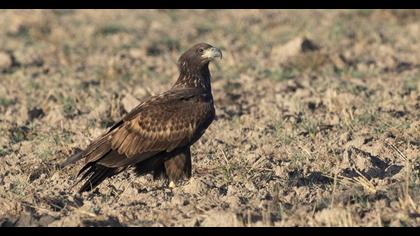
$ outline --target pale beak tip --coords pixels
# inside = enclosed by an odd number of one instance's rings
[[[221,60],[223,57],[222,51],[218,48],[214,48],[216,56],[215,54],[215,57],[219,57]]]

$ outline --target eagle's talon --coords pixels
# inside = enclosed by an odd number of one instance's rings
[[[170,188],[172,189],[176,187],[176,184],[172,181],[170,181],[169,185],[169,189]]]

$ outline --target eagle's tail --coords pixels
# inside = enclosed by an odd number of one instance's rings
[[[75,154],[71,156],[66,160],[60,164],[61,169],[62,168],[70,164],[72,164],[86,157],[89,157],[90,161],[93,161],[98,159],[105,155],[105,154],[109,152],[110,148],[110,145],[107,140],[106,135],[103,135],[103,136],[89,145],[86,149],[82,150],[78,149],[80,150]]]
[[[90,164],[89,164],[82,168],[78,174],[78,176],[85,171],[86,171],[83,175],[81,179],[75,183],[75,185],[84,179],[88,178],[88,179],[79,190],[79,193],[92,190],[94,188],[104,181],[107,178],[115,174],[117,169],[118,168],[110,168],[99,164],[94,163]]]

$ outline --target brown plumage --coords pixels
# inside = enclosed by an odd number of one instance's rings
[[[130,166],[134,166],[138,174],[153,172],[155,177],[163,175],[171,181],[176,181],[182,178],[191,176],[191,163],[190,146],[200,138],[215,117],[215,112],[210,82],[211,78],[208,66],[210,61],[216,58],[221,58],[222,54],[220,50],[208,44],[201,43],[194,46],[183,54],[179,59],[178,63],[180,74],[176,82],[171,89],[159,95],[150,97],[144,100],[121,120],[113,125],[107,132],[92,142],[86,149],[71,157],[61,164],[63,167],[84,158],[86,164],[79,172],[78,176],[83,174],[81,180],[88,179],[78,192],[88,191],[100,184],[106,178],[117,174]]]

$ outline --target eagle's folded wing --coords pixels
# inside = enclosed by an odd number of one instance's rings
[[[160,152],[169,152],[175,149],[189,144],[199,130],[201,124],[207,120],[211,110],[211,105],[200,100],[201,92],[199,89],[176,89],[155,97],[150,98],[135,108],[105,134],[96,140],[83,151],[82,158],[85,158],[86,163],[94,162],[107,167],[120,167],[140,162]]]

